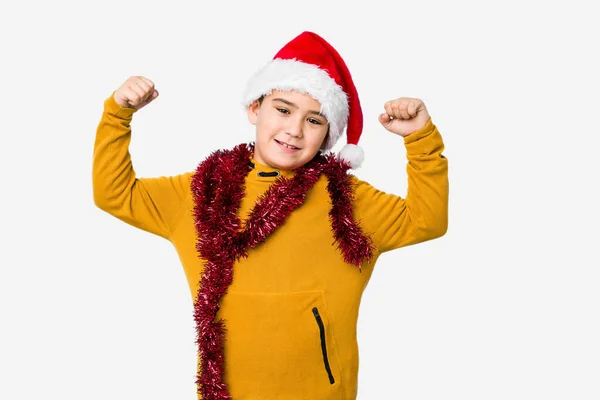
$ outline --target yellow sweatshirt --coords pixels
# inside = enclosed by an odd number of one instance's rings
[[[226,327],[224,379],[234,400],[284,399],[295,400],[356,400],[359,360],[356,330],[360,301],[379,255],[384,252],[440,237],[447,231],[448,183],[448,160],[441,154],[444,148],[442,137],[430,119],[422,129],[404,138],[407,158],[408,191],[405,198],[384,192],[353,176],[355,187],[354,218],[372,239],[376,248],[371,262],[362,266],[362,273],[356,267],[345,263],[334,242],[328,215],[330,207],[327,180],[324,174],[308,193],[304,204],[293,212],[285,222],[261,244],[249,251],[249,257],[233,264],[233,282],[222,299],[217,318],[224,318]],[[182,262],[193,301],[196,297],[204,262],[197,254],[192,197],[190,187],[193,171],[170,177],[138,178],[133,168],[128,148],[131,140],[131,122],[135,109],[118,106],[112,95],[105,100],[103,113],[97,129],[93,159],[93,188],[95,205],[128,224],[168,239],[174,246]],[[256,166],[246,177],[246,195],[241,204],[238,216],[243,220],[249,214],[257,197],[266,191],[276,178],[259,176],[258,172],[275,170],[252,159]],[[286,176],[293,176],[293,171],[279,171]]]

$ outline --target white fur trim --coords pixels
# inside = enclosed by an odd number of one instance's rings
[[[342,134],[347,125],[349,113],[348,96],[329,74],[317,66],[294,59],[274,59],[254,74],[248,83],[242,102],[243,106],[247,107],[262,95],[268,95],[274,90],[288,91],[293,90],[309,95],[321,103],[321,112],[327,119],[329,123],[329,136],[325,146],[325,150],[330,150],[335,144]]]
[[[361,146],[351,144],[346,144],[339,153],[339,157],[349,162],[351,167],[354,169],[360,167],[364,159],[364,152]]]

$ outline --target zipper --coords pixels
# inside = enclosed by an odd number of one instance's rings
[[[323,357],[325,368],[328,374],[330,384],[334,384],[334,379],[329,363],[327,354],[325,334],[324,325],[320,315],[319,314],[317,307],[313,307],[312,311],[314,315],[320,331],[320,336],[321,346]]]

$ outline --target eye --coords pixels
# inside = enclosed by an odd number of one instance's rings
[[[284,114],[286,114],[290,112],[287,109],[283,108],[276,108],[278,111]]]
[[[310,122],[313,124],[319,125],[323,124],[320,121],[312,118],[310,118],[309,121]]]

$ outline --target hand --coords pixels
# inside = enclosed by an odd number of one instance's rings
[[[385,129],[391,132],[399,135],[405,137],[422,128],[430,118],[429,114],[422,100],[415,98],[404,97],[386,102],[384,106],[386,112],[379,115],[379,120]]]
[[[121,106],[131,108],[138,110],[145,106],[158,97],[159,93],[154,88],[154,83],[145,77],[137,76],[133,76],[129,78],[115,91],[113,96],[115,101]]]

